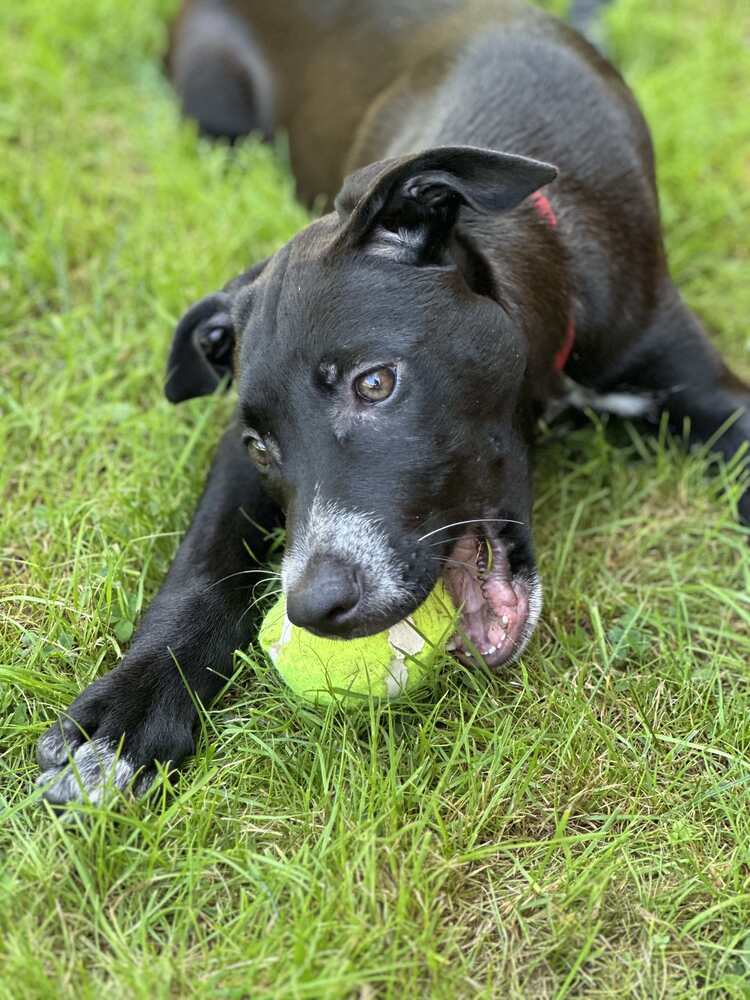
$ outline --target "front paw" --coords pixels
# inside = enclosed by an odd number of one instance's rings
[[[166,692],[143,677],[133,678],[124,665],[87,688],[53,726],[42,735],[37,744],[37,759],[42,772],[36,784],[44,788],[44,799],[56,806],[76,801],[101,802],[107,792],[130,790],[136,795],[144,794],[156,777],[156,763],[178,765],[194,751],[193,727],[195,712],[185,690],[166,698]]]

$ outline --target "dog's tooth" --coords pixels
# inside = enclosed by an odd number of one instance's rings
[[[494,644],[494,648],[497,649],[504,644],[507,638],[507,633],[496,625],[491,628],[488,637],[489,641]]]
[[[509,620],[507,615],[503,615],[500,620],[501,623],[504,628],[506,628],[508,624]]]

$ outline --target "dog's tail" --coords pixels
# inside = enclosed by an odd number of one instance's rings
[[[572,0],[568,17],[570,24],[601,52],[606,54],[606,43],[605,32],[602,17],[603,9],[608,6],[611,0]]]

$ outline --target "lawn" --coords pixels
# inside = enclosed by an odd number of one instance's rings
[[[279,152],[248,143],[233,155],[202,143],[179,117],[159,67],[172,0],[26,0],[0,9],[0,298],[3,304],[0,380],[0,997],[166,997],[750,997],[750,558],[747,533],[732,518],[738,490],[731,467],[718,479],[705,477],[706,455],[686,455],[676,440],[601,421],[547,431],[538,452],[537,539],[547,603],[540,630],[521,662],[496,679],[446,662],[431,689],[401,704],[348,713],[310,709],[293,700],[253,648],[243,654],[229,695],[206,714],[197,758],[149,801],[86,809],[80,820],[64,821],[40,804],[35,787],[34,741],[83,686],[116,663],[140,614],[159,584],[189,516],[232,399],[200,399],[174,409],[162,399],[163,369],[172,326],[185,306],[285,240],[305,221]],[[750,377],[750,9],[744,0],[619,0],[610,17],[611,51],[637,92],[655,131],[667,240],[677,280],[740,373]]]

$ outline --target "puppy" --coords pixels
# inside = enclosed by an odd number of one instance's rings
[[[89,687],[39,742],[41,781],[52,804],[101,795],[106,781],[141,792],[153,778],[155,761],[181,762],[194,749],[195,698],[208,703],[231,673],[233,652],[251,641],[254,630],[244,573],[267,558],[271,530],[285,522],[287,543],[281,575],[291,620],[321,636],[355,637],[383,630],[415,610],[442,574],[462,613],[455,655],[499,667],[519,655],[532,633],[543,603],[531,537],[531,453],[537,417],[568,396],[635,415],[667,413],[671,423],[730,458],[750,437],[749,390],[726,368],[672,282],[662,242],[651,140],[642,116],[621,77],[585,40],[561,22],[516,0],[353,0],[349,2],[186,2],[174,26],[167,64],[184,108],[211,135],[286,132],[300,196],[309,202],[323,195],[330,210],[279,250],[189,309],[177,327],[169,359],[166,394],[174,402],[210,392],[233,376],[239,393],[236,418],[224,436],[192,524],[121,665]],[[744,493],[739,511],[750,520],[750,494]]]

